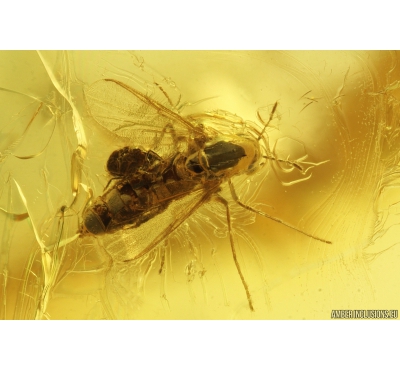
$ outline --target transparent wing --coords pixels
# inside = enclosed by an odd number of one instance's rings
[[[132,140],[132,146],[140,146],[147,150],[151,149],[163,156],[186,150],[188,138],[203,133],[201,129],[194,126],[190,122],[154,100],[122,82],[110,79],[104,79],[96,82],[85,89],[85,99],[89,113],[100,125],[118,135]]]
[[[139,227],[135,228],[121,230],[114,233],[102,236],[102,241],[107,252],[112,256],[113,260],[123,262],[137,259],[147,254],[165,240],[204,204],[210,199],[215,189],[208,189],[210,190],[201,189],[173,202],[169,205],[167,210],[154,217]]]

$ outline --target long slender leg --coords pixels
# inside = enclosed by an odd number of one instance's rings
[[[104,193],[110,185],[112,181],[117,180],[119,180],[123,177],[114,177],[110,179],[103,190]]]
[[[213,198],[217,201],[221,203],[225,206],[229,233],[231,249],[233,258],[239,275],[246,293],[247,298],[250,310],[254,311],[252,300],[247,283],[246,282],[238,261],[234,244],[233,233],[231,223],[230,211],[228,203],[224,198],[219,195],[217,195]]]
[[[164,245],[165,246],[161,246],[159,250],[160,254],[160,263],[159,274],[163,274],[162,273],[164,269],[165,263],[165,252],[166,246]]]
[[[296,231],[314,239],[328,244],[332,244],[332,242],[315,236],[301,230],[279,219],[267,214],[267,213],[255,209],[247,205],[246,205],[240,201],[236,193],[232,183],[230,179],[228,180],[232,197],[237,204],[246,209],[252,212],[253,212],[270,219]]]
[[[164,241],[163,245],[159,247],[160,261],[161,259],[160,263],[159,274],[161,279],[160,282],[160,298],[163,300],[161,301],[164,306],[165,302],[166,304],[169,310],[170,309],[169,302],[167,298],[166,291],[166,271],[165,262],[166,254],[166,250],[168,247],[168,240],[167,237]]]
[[[173,126],[172,123],[168,123],[162,129],[160,137],[155,139],[154,146],[153,150],[156,151],[161,142],[163,138],[166,134],[167,133],[167,129],[170,129],[170,134],[172,138],[174,145],[175,148],[179,146],[178,145],[179,139]]]

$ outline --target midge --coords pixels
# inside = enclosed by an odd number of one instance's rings
[[[84,93],[89,112],[99,124],[118,135],[131,139],[133,145],[114,151],[110,156],[107,163],[107,171],[112,176],[103,194],[87,205],[83,213],[82,234],[101,235],[123,229],[137,228],[154,217],[166,211],[171,204],[191,194],[196,194],[195,201],[163,230],[155,232],[153,241],[144,247],[131,259],[126,262],[140,258],[152,250],[206,202],[216,201],[224,205],[233,260],[243,285],[250,309],[254,310],[251,295],[237,258],[231,220],[229,203],[220,193],[222,183],[227,183],[233,200],[240,206],[259,215],[269,218],[311,238],[330,244],[331,242],[314,236],[265,213],[241,202],[236,194],[231,178],[242,174],[251,175],[264,165],[267,159],[282,162],[300,171],[304,171],[298,162],[276,158],[269,152],[265,137],[265,129],[275,114],[277,103],[272,108],[269,119],[265,124],[261,132],[253,127],[244,128],[243,121],[236,116],[200,114],[196,115],[182,116],[131,87],[117,80],[105,79],[92,84]]]

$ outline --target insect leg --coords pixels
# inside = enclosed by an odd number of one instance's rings
[[[162,273],[164,269],[165,263],[165,252],[166,246],[164,245],[165,246],[161,246],[159,250],[160,254],[160,259],[161,259],[160,263],[159,274],[163,274]]]
[[[223,204],[226,210],[226,215],[227,219],[230,242],[232,254],[238,273],[240,277],[245,290],[250,310],[254,311],[252,300],[247,283],[246,282],[238,261],[234,244],[233,233],[231,225],[230,209],[229,208],[228,202],[224,198],[219,195],[217,195],[213,198],[217,201]]]
[[[189,209],[183,210],[181,214],[176,216],[175,220],[165,228],[162,232],[157,235],[151,243],[133,258],[123,261],[125,262],[129,262],[140,258],[150,252],[154,248],[162,241],[174,231],[201,206],[211,198],[213,192],[217,189],[220,184],[218,182],[218,185],[210,189],[202,195],[202,197],[193,205]]]
[[[314,239],[328,244],[332,244],[332,242],[312,235],[297,228],[279,219],[267,214],[267,213],[255,209],[247,205],[246,205],[240,201],[236,193],[232,183],[230,179],[229,180],[229,185],[232,197],[237,204],[246,209],[250,211],[270,219],[279,223],[298,232],[303,234]]]
[[[114,177],[110,179],[103,190],[103,192],[107,190],[107,189],[110,185],[112,181],[116,180],[120,180],[122,178],[120,177]]]
[[[167,123],[163,128],[161,132],[161,134],[159,138],[155,138],[154,147],[154,151],[157,151],[157,149],[166,133],[167,133],[167,129],[170,129],[170,134],[172,138],[174,145],[175,148],[178,147],[178,142],[179,140],[175,130],[172,124],[173,123]]]
[[[166,267],[165,269],[166,250],[168,247],[168,240],[167,237],[164,241],[163,245],[159,247],[159,253],[161,261],[160,267],[159,270],[159,274],[161,279],[160,282],[160,297],[162,301],[163,307],[166,303],[167,308],[170,309],[169,302],[167,298],[166,289]]]

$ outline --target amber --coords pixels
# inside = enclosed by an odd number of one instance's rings
[[[332,310],[399,309],[399,252],[399,114],[400,82],[399,53],[386,51],[229,51],[64,52],[2,51],[0,74],[0,285],[0,319],[331,319]],[[103,100],[95,107],[85,98],[85,91],[103,79],[118,80],[159,103],[158,109],[168,108],[174,121],[185,116],[211,126],[222,135],[244,134],[256,126],[266,154],[262,165],[231,178],[239,201],[252,208],[244,209],[234,198],[226,181],[217,192],[229,203],[229,217],[237,258],[255,309],[251,311],[232,252],[227,212],[223,202],[205,198],[200,202],[197,194],[189,194],[181,202],[171,202],[166,211],[149,217],[146,226],[95,236],[81,233],[83,210],[103,193],[110,179],[106,164],[112,153],[126,147],[148,149],[149,137],[123,117],[130,104],[129,96],[119,97],[120,113],[102,125],[94,117],[105,112]],[[125,262],[150,245],[156,234],[184,214],[197,201],[200,207],[177,228],[161,239],[138,260]],[[172,151],[185,151],[186,130],[176,132],[180,145],[171,140],[154,151],[161,157]],[[154,127],[159,133],[163,125],[153,116]],[[291,228],[262,215],[266,214],[296,228]],[[147,125],[149,117],[145,109],[141,116]]]

